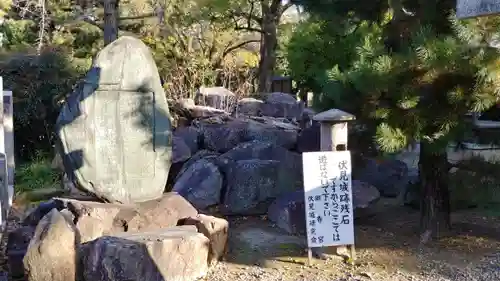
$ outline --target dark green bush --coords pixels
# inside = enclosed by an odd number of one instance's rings
[[[59,112],[59,101],[71,91],[72,87],[81,76],[85,66],[79,67],[75,61],[70,59],[64,50],[47,48],[40,55],[32,54],[25,54],[5,53],[0,55],[0,75],[3,79],[4,89],[13,90],[14,110],[14,126],[16,158],[22,162],[34,158],[36,150],[45,153],[52,153],[54,138],[54,125]]]
[[[19,165],[16,171],[16,180],[15,178],[16,186],[16,194],[33,191],[33,190],[53,188],[59,188],[60,184],[59,175],[57,171],[51,168],[51,159],[48,155],[41,152],[36,152],[32,161]]]

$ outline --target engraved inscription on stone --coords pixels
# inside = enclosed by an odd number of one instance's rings
[[[457,8],[456,14],[457,18],[462,19],[483,16],[491,15],[500,13],[500,0],[457,0]]]
[[[82,84],[71,95],[61,111],[57,123],[57,131],[60,142],[59,149],[62,156],[65,170],[77,187],[108,201],[120,203],[133,203],[159,198],[164,190],[171,162],[171,119],[166,98],[160,80],[157,68],[150,51],[142,41],[125,35],[105,47],[97,56],[92,67]]]

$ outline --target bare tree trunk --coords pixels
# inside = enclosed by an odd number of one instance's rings
[[[119,14],[119,0],[104,0],[104,44],[105,46],[116,40],[118,37],[118,26],[119,22],[118,18]]]
[[[421,141],[419,166],[421,190],[421,202],[420,206],[421,212],[421,242],[424,243],[435,237],[439,237],[440,233],[450,230],[450,203],[448,183],[448,173],[449,169],[446,151],[432,151],[427,143]]]
[[[277,30],[280,16],[276,13],[271,13],[268,7],[263,6],[262,27],[263,33],[261,39],[259,69],[258,80],[258,93],[271,93],[273,72],[275,67],[276,61],[277,35]]]

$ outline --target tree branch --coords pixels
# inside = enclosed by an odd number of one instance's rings
[[[289,3],[282,5],[279,10],[279,16],[284,15],[282,14],[291,7],[293,6],[293,4],[289,2]]]
[[[233,51],[242,47],[250,43],[257,43],[261,41],[259,40],[254,39],[252,40],[247,40],[231,47],[226,48],[224,51],[222,56],[223,58]]]
[[[94,17],[87,15],[81,15],[76,18],[72,20],[62,22],[61,24],[66,24],[71,23],[77,21],[82,21],[95,26],[101,29],[101,30],[104,29],[104,25],[102,21],[97,21]],[[145,14],[136,16],[122,17],[118,19],[118,21],[133,20],[143,19],[158,16],[154,13],[147,13],[149,14]]]
[[[230,12],[230,16],[233,18],[244,18],[247,22],[247,24],[252,21],[259,25],[262,23],[262,18],[257,16],[258,15],[253,14],[253,13],[252,9],[250,13],[249,13],[241,11],[232,11]]]
[[[237,26],[233,28],[235,29],[234,30],[240,31],[242,30],[252,32],[264,33],[264,31],[263,30],[258,28],[249,27],[243,26],[245,27]]]
[[[145,14],[136,16],[122,17],[118,18],[119,21],[128,20],[132,20],[143,19],[147,18],[156,17],[158,16],[157,13],[156,13],[153,12]]]

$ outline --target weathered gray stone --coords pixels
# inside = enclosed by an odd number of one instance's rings
[[[46,215],[53,209],[56,209],[60,211],[67,207],[66,206],[65,203],[59,200],[55,200],[53,199],[48,201],[42,202],[35,208],[30,211],[23,220],[22,223],[25,226],[29,226],[36,227],[41,219]]]
[[[236,95],[227,89],[223,87],[201,87],[196,94],[195,98],[195,102],[197,105],[206,106],[222,110],[226,112],[232,112],[236,104]]]
[[[138,214],[125,221],[129,231],[147,231],[176,226],[180,220],[190,217],[196,216],[198,212],[188,201],[178,194],[174,192],[170,192],[163,195],[161,198],[137,204],[137,210]]]
[[[193,155],[199,150],[200,144],[200,134],[197,128],[190,126],[189,127],[185,127],[177,128],[173,133],[174,137],[177,137],[182,138],[190,150],[192,155]]]
[[[227,247],[228,233],[229,224],[227,220],[220,218],[199,214],[198,216],[189,218],[184,221],[184,225],[196,225],[198,232],[204,234],[210,241],[209,266],[213,266],[215,264],[225,255]]]
[[[382,196],[391,197],[397,197],[400,193],[405,191],[410,179],[408,174],[409,170],[406,164],[402,161],[389,159],[377,161],[378,160],[367,158],[361,158],[362,163],[353,169],[353,178],[366,182],[374,186],[378,189]]]
[[[163,192],[171,163],[171,119],[167,102],[160,80],[157,68],[150,51],[140,40],[127,36],[123,36],[105,47],[98,55],[84,81],[71,95],[61,111],[57,123],[57,134],[60,140],[65,171],[76,181],[79,187],[111,202],[125,203],[142,202],[160,197]]]
[[[313,109],[309,108],[305,108],[303,111],[300,122],[300,126],[302,129],[307,128],[313,125],[313,118],[316,113]]]
[[[185,162],[179,172],[177,178],[176,176],[175,182],[177,182],[178,178],[187,171],[187,169],[193,165],[193,164],[201,159],[216,159],[220,154],[216,152],[208,150],[200,150],[195,154],[187,161]]]
[[[218,152],[223,153],[233,148],[244,140],[245,135],[246,131],[246,123],[238,121],[229,121],[229,119],[227,123],[212,123],[212,119],[207,119],[200,122],[199,127],[201,132],[203,136],[203,147],[210,150]]]
[[[288,149],[293,149],[296,145],[298,133],[298,128],[294,127],[293,125],[284,123],[276,122],[264,123],[258,122],[254,120],[247,121],[247,127],[245,136],[244,140],[247,141],[256,140],[264,142],[270,142]],[[284,126],[289,127],[286,129],[282,128],[278,126]]]
[[[235,215],[250,215],[265,214],[269,205],[274,199],[282,194],[296,190],[301,188],[301,174],[294,174],[290,171],[286,170],[286,166],[275,160],[267,160],[254,159],[250,160],[243,160],[231,162],[228,165],[225,172],[227,184],[226,191],[221,209],[222,214]]]
[[[14,230],[8,234],[8,238],[5,252],[8,260],[8,264],[9,274],[12,278],[19,278],[24,276],[24,267],[23,260],[29,245],[30,241],[34,235],[36,226],[24,226]]]
[[[223,183],[223,178],[217,166],[212,161],[205,159],[200,159],[188,167],[177,179],[172,190],[173,191],[178,193],[193,205],[196,209],[206,209],[206,208],[220,203],[221,191]]]
[[[304,128],[300,133],[297,138],[297,151],[301,153],[308,152],[321,151],[320,140],[320,124],[317,122],[313,122],[311,126]]]
[[[195,280],[204,276],[208,270],[209,240],[205,235],[198,233],[195,226],[180,226],[147,233],[126,233],[117,237],[105,236],[85,244],[80,249],[82,257],[82,278],[86,281],[182,281]]]
[[[224,213],[245,215],[252,214],[263,214],[267,212],[267,208],[273,199],[285,193],[293,191],[302,188],[303,184],[302,173],[302,159],[300,154],[291,152],[284,148],[268,142],[250,141],[251,142],[242,143],[233,149],[220,156],[217,163],[221,168],[226,178],[226,192],[223,196],[223,204],[221,209]]]
[[[278,117],[282,117],[299,120],[302,116],[302,112],[304,108],[304,104],[291,95],[286,93],[275,92],[266,95],[262,107],[262,114],[266,116]]]
[[[267,160],[273,160],[278,161],[291,176],[298,184],[302,184],[302,158],[300,154],[293,152],[273,143],[254,140],[252,141],[242,143],[233,149],[220,156],[217,163],[221,166],[232,163],[229,160],[237,161],[242,160],[250,160],[254,159]]]
[[[83,201],[68,199],[56,198],[33,211],[26,219],[24,224],[30,226],[36,225],[39,219],[54,209],[63,211],[68,210],[73,215],[75,224],[80,234],[82,243],[93,240],[99,237],[129,231],[136,231],[153,230],[166,227],[176,226],[179,220],[198,215],[197,211],[186,199],[174,192],[164,194],[161,198],[135,204],[114,204],[89,201]]]
[[[235,147],[240,143],[253,140],[266,141],[290,149],[295,147],[299,128],[291,124],[265,119],[259,121],[249,118],[212,118],[201,121],[197,125],[203,135],[203,143],[205,148],[216,152],[224,153]]]
[[[66,281],[75,280],[76,266],[77,257],[76,252],[76,247],[79,242],[78,232],[72,222],[67,220],[58,210],[54,209],[44,217],[37,226],[34,236],[31,240],[24,260],[24,267],[28,281]]]
[[[191,156],[191,150],[189,147],[182,138],[174,136],[172,139],[172,164],[184,162],[188,160]]]
[[[236,111],[237,116],[241,114],[242,115],[254,116],[258,116],[262,114],[262,107],[264,103],[263,101],[258,99],[252,98],[243,98],[238,101],[238,103]]]
[[[275,223],[282,229],[291,234],[305,234],[306,232],[305,217],[304,194],[303,190],[297,191],[285,194],[277,198],[270,206],[267,214],[269,219]],[[380,194],[376,188],[364,182],[352,180],[353,204],[355,218],[359,218],[372,215],[371,208],[376,201],[380,198]]]

